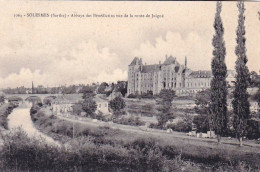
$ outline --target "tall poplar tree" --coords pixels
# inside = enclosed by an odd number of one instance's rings
[[[213,58],[211,63],[211,67],[213,76],[211,83],[210,100],[211,98],[210,106],[210,110],[213,127],[214,130],[217,135],[218,143],[220,143],[221,136],[226,133],[228,117],[227,116],[227,84],[226,80],[227,72],[227,68],[225,63],[225,59],[226,51],[225,44],[223,36],[224,34],[224,30],[222,20],[220,15],[222,7],[222,6],[221,2],[217,2],[216,9],[215,19],[214,24],[215,33],[213,37],[212,44],[214,48],[213,53]]]
[[[247,89],[249,85],[249,81],[250,77],[248,68],[246,64],[248,60],[246,54],[246,49],[245,42],[246,44],[245,31],[245,21],[244,10],[245,12],[244,2],[241,1],[237,3],[238,11],[239,11],[238,20],[238,24],[236,32],[237,36],[236,40],[237,44],[235,51],[236,56],[237,54],[236,67],[235,65],[236,73],[236,78],[234,94],[234,98],[232,102],[233,106],[234,115],[233,124],[236,134],[237,137],[240,143],[240,146],[242,146],[242,138],[246,135],[248,118],[249,120],[250,116],[250,105],[248,99],[249,96],[247,92]]]

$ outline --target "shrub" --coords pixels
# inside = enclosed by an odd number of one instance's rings
[[[187,123],[184,121],[178,121],[178,122],[173,124],[169,124],[168,123],[167,128],[171,128],[173,131],[184,132],[188,132],[192,130],[192,125],[191,123]]]
[[[130,94],[126,97],[129,98],[136,98],[138,97],[134,94]]]
[[[254,120],[255,119],[251,119],[249,120],[248,121],[248,126],[247,135],[246,137],[250,139],[256,139],[260,138],[260,121]]]
[[[13,109],[17,107],[17,105],[11,103],[7,105],[8,106],[3,107],[2,111],[0,113],[0,126],[6,129],[8,129],[8,116],[13,110]]]
[[[132,116],[129,118],[124,117],[113,119],[113,122],[116,123],[125,125],[140,126],[145,124],[145,122],[141,121],[139,117],[134,117]]]
[[[123,100],[121,97],[117,97],[113,99],[114,100],[109,101],[109,106],[112,110],[114,115],[118,116],[123,114],[122,113],[122,112],[126,105],[125,104],[124,98]]]
[[[195,116],[193,120],[193,122],[196,126],[197,128],[197,132],[204,132],[204,133],[210,130],[209,124],[209,120],[207,114],[200,114],[196,116]]]
[[[159,129],[163,129],[163,127],[157,123],[150,123],[149,128]]]

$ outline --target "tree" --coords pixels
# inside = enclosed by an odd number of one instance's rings
[[[258,74],[254,71],[251,71],[250,74],[250,87],[259,87],[260,85],[260,78]]]
[[[245,19],[244,13],[245,9],[244,4],[242,1],[237,3],[238,11],[239,11],[237,32],[236,30],[237,37],[236,39],[237,45],[235,51],[236,56],[237,54],[236,67],[235,65],[236,73],[236,79],[234,93],[234,98],[232,102],[234,114],[233,125],[236,133],[236,137],[237,137],[240,143],[240,146],[242,146],[242,139],[246,134],[247,129],[248,121],[250,117],[250,105],[248,100],[249,94],[247,93],[247,89],[249,85],[250,77],[248,68],[246,64],[248,60],[246,54],[246,49],[245,42],[246,44],[245,31],[245,25],[244,27]]]
[[[4,95],[0,95],[0,103],[4,103],[5,99],[5,96]]]
[[[173,119],[172,106],[172,102],[175,96],[175,92],[173,90],[169,89],[162,89],[159,94],[157,99],[156,102],[158,106],[157,109],[158,113],[157,114],[158,126],[164,128],[167,126],[165,126],[167,122],[169,119]]]
[[[257,101],[258,105],[258,108],[259,106],[260,107],[260,88],[258,88],[258,91],[253,95],[252,99],[256,101]],[[260,108],[259,108],[258,109],[258,115],[260,112]]]
[[[197,132],[204,132],[204,133],[208,131],[210,128],[208,115],[206,114],[200,114],[198,115],[193,118],[193,122],[196,126],[197,130]]]
[[[114,115],[117,116],[121,115],[122,114],[122,110],[124,109],[126,105],[125,106],[125,101],[120,97],[115,97],[113,100],[109,101],[109,106],[112,110]]]
[[[127,82],[125,81],[118,81],[115,87],[116,91],[122,92],[120,93],[123,95],[124,97],[127,92]]]
[[[211,63],[211,67],[213,76],[213,78],[211,82],[211,92],[210,99],[211,97],[210,109],[212,117],[213,127],[217,135],[218,143],[220,143],[221,136],[226,133],[228,119],[227,116],[227,84],[226,80],[227,74],[227,68],[225,63],[225,59],[226,51],[225,44],[223,36],[224,34],[224,30],[222,20],[220,15],[222,7],[222,6],[221,2],[217,2],[216,12],[215,19],[214,23],[215,33],[213,37],[212,44],[214,48],[213,53],[213,58]]]
[[[211,98],[211,96],[210,98],[211,93],[209,89],[204,90],[200,91],[196,94],[195,100],[196,108],[196,112],[200,114],[208,114],[209,106]]]
[[[82,104],[78,103],[76,105],[75,103],[72,107],[73,114],[78,115],[79,116],[83,110],[82,108]]]
[[[102,94],[106,93],[105,92],[106,87],[110,86],[105,82],[101,83],[101,84],[98,88],[98,93]]]
[[[86,99],[95,97],[96,94],[94,93],[95,89],[94,87],[86,86],[84,86],[80,91],[80,93],[84,93],[83,94],[82,98],[85,100]]]
[[[210,89],[206,89],[208,90],[203,90],[197,93],[196,96],[195,103],[196,105],[195,110],[198,114],[194,119],[194,123],[197,125],[198,131],[207,132],[209,128],[209,130],[212,130],[213,128],[212,120],[213,121],[211,113],[210,104],[211,97],[211,93]]]
[[[93,99],[89,98],[90,99],[85,99],[82,103],[81,101],[82,109],[85,113],[86,111],[87,116],[93,116],[95,111],[96,111],[97,107],[97,105],[95,101]]]

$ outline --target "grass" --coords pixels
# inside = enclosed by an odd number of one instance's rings
[[[182,160],[189,161],[207,166],[219,168],[225,164],[233,165],[237,165],[241,162],[248,164],[254,168],[259,168],[260,160],[260,153],[258,148],[252,147],[240,147],[233,145],[228,144],[223,144],[219,145],[212,141],[204,141],[191,138],[187,140],[186,138],[171,137],[171,135],[165,136],[165,134],[155,133],[157,132],[152,133],[138,132],[130,131],[128,132],[108,127],[95,127],[82,124],[78,123],[74,125],[74,135],[73,132],[73,123],[69,121],[65,121],[52,116],[47,116],[42,114],[42,110],[37,113],[32,115],[32,119],[37,118],[35,121],[36,126],[40,128],[50,135],[55,134],[61,135],[60,137],[64,139],[64,136],[66,141],[72,138],[85,137],[92,137],[94,144],[99,144],[119,145],[124,147],[130,144],[134,141],[142,139],[153,140],[163,150],[170,147],[174,150],[172,154],[182,154]]]
[[[251,167],[244,163],[239,162],[236,164],[229,165],[224,163],[217,164],[209,166],[202,163],[198,163],[183,159],[183,152],[178,152],[175,146],[163,146],[159,144],[156,139],[148,138],[143,138],[133,139],[127,143],[105,142],[107,143],[96,142],[93,137],[78,137],[68,140],[65,146],[60,147],[46,144],[44,139],[29,138],[20,128],[4,136],[4,143],[0,153],[0,170],[3,171],[80,171],[129,171],[133,172],[138,171],[147,171],[151,172],[156,171],[161,171],[165,172],[174,171],[220,171],[253,171]],[[108,127],[106,130],[110,130]]]

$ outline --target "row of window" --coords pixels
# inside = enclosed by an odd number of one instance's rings
[[[194,87],[201,86],[206,86],[204,87],[210,86],[210,82],[208,82],[202,83],[204,82],[200,83],[194,83],[194,85],[191,81],[191,83],[187,83],[187,87],[191,87],[196,86]]]

